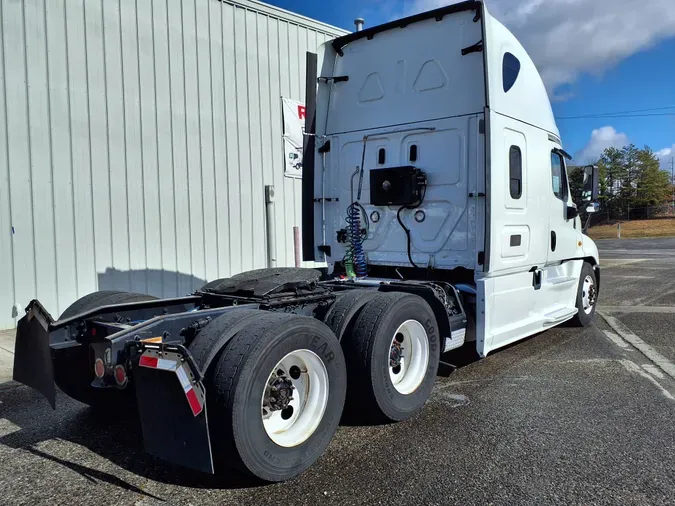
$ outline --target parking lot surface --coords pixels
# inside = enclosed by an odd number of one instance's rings
[[[454,372],[444,367],[430,401],[419,415],[403,423],[378,426],[342,426],[322,459],[302,476],[285,484],[260,485],[240,476],[214,477],[193,473],[154,459],[143,452],[138,427],[124,418],[100,419],[84,406],[60,394],[54,412],[40,395],[23,386],[0,385],[0,499],[4,505],[35,504],[182,504],[205,505],[244,504],[386,504],[675,504],[675,370],[675,286],[675,239],[598,241],[603,266],[599,309],[606,319],[596,318],[596,325],[585,329],[555,328],[477,361],[467,361],[461,353],[449,354],[443,360],[460,365]]]

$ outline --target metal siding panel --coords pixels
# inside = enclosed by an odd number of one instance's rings
[[[138,87],[140,91],[139,101],[140,113],[141,163],[143,170],[142,178],[144,226],[144,235],[146,268],[145,276],[147,293],[161,297],[164,293],[163,281],[162,231],[159,192],[158,148],[158,140],[156,118],[155,65],[152,3],[146,1],[137,2],[136,27],[138,50]]]
[[[270,17],[268,25],[268,32],[269,36],[267,50],[269,70],[269,108],[268,112],[270,157],[267,170],[271,172],[270,176],[275,188],[275,200],[277,261],[279,266],[292,266],[294,261],[292,251],[288,252],[286,228],[287,219],[286,204],[289,197],[284,189],[285,184],[284,169],[284,149],[282,143],[283,129],[281,96],[282,92],[281,83],[282,79],[280,61],[281,57],[280,38],[280,21]]]
[[[306,71],[304,63],[306,59],[306,54],[308,47],[309,30],[303,27],[297,26],[298,36],[297,59],[297,66],[298,70],[297,74],[298,80],[297,95],[300,101],[304,102],[305,96],[305,77]]]
[[[153,33],[154,49],[153,55],[155,68],[153,84],[156,96],[155,107],[155,126],[157,134],[157,155],[158,199],[160,220],[159,227],[160,243],[158,247],[160,253],[162,274],[161,279],[162,291],[161,295],[168,297],[179,295],[177,268],[176,200],[174,189],[173,126],[172,101],[169,49],[168,13],[166,0],[152,0],[151,6],[153,17],[152,29]]]
[[[176,207],[176,222],[177,288],[179,294],[185,294],[190,292],[192,288],[192,283],[179,273],[192,273],[192,263],[190,215],[190,206],[188,189],[186,127],[186,104],[184,76],[182,0],[172,0],[168,3],[169,21],[170,73],[173,132],[172,144],[174,159],[174,186],[173,190]]]
[[[45,1],[46,48],[49,98],[49,115],[44,120],[51,132],[52,166],[52,187],[53,203],[52,216],[55,238],[55,276],[58,281],[56,307],[47,307],[55,316],[61,312],[77,298],[77,252],[74,246],[75,235],[72,190],[72,171],[70,141],[70,126],[67,58],[65,38],[65,20],[64,1]],[[31,300],[17,300],[21,305]]]
[[[341,29],[312,19],[272,5],[255,0],[218,0],[224,3],[233,4],[277,18],[312,28],[328,32],[333,32],[337,35],[343,35],[350,32],[345,31]]]
[[[246,10],[236,7],[234,11],[235,63],[235,70],[237,125],[239,141],[237,145],[239,156],[238,176],[239,180],[240,212],[241,231],[240,240],[240,271],[245,271],[253,268],[252,248],[252,230],[253,224],[251,215],[252,211],[251,162],[251,152],[249,106],[251,99],[248,88],[248,70],[247,66],[248,54],[248,41],[246,17]]]
[[[127,186],[125,114],[125,99],[123,91],[122,48],[121,44],[120,3],[102,0],[103,16],[103,41],[106,76],[107,140],[109,157],[109,195],[111,211],[111,247],[112,261],[107,275],[100,284],[100,289],[127,290],[131,288],[129,233],[129,215]]]
[[[186,167],[190,236],[190,243],[185,246],[191,250],[190,275],[204,278],[204,242],[203,211],[201,191],[202,172],[200,114],[200,103],[197,60],[197,32],[195,22],[195,5],[194,1],[182,1],[183,45],[183,65],[185,112],[185,139],[187,151],[187,163]],[[196,287],[195,283],[191,280],[185,284],[188,292],[192,292]]]
[[[223,8],[221,3],[208,2],[212,9],[209,15],[210,23],[209,27],[211,40],[211,77],[213,125],[214,172],[215,228],[217,255],[217,273],[209,280],[230,276],[230,216],[228,186],[228,172],[231,168],[228,162],[228,156],[229,146],[232,142],[227,136],[225,100],[224,36],[224,32],[222,22]]]
[[[37,295],[56,316],[77,298],[98,288],[147,291],[155,295],[172,296],[191,292],[205,281],[266,265],[264,185],[275,184],[277,265],[293,265],[293,226],[300,221],[300,182],[283,176],[281,96],[297,99],[304,97],[304,50],[328,39],[329,27],[257,2],[92,0],[0,0],[1,53],[0,58],[0,235],[0,262],[4,267],[0,272],[0,328],[14,326],[13,305],[24,306]]]
[[[267,237],[266,232],[268,225],[264,211],[265,207],[264,186],[273,183],[272,158],[272,150],[269,126],[271,122],[270,111],[270,80],[269,61],[270,57],[268,40],[269,36],[268,16],[258,15],[257,24],[257,49],[258,91],[260,136],[259,141],[260,157],[259,166],[260,186],[259,190],[262,197],[260,205],[262,222],[259,234],[263,236],[260,240],[263,266],[266,266]],[[275,257],[278,265],[284,265],[279,256],[279,249],[277,245]],[[275,231],[279,229],[276,222],[271,225]],[[275,212],[275,221],[279,220]],[[275,206],[279,205],[276,201]]]
[[[136,38],[136,14],[135,7],[130,1],[122,1],[120,15],[122,58],[123,101],[123,117],[125,129],[125,164],[127,184],[127,212],[129,227],[130,291],[143,293],[147,290],[146,273],[147,263],[146,258],[143,174],[144,170],[142,154],[140,115],[140,100],[138,58],[138,46]]]
[[[307,30],[307,45],[306,50],[312,52],[316,53],[317,47],[317,41],[318,33],[314,30]]]
[[[240,138],[238,96],[237,92],[236,67],[237,59],[235,53],[237,31],[235,25],[235,12],[236,8],[228,4],[222,4],[223,48],[223,65],[224,71],[223,80],[225,91],[225,105],[227,145],[227,180],[230,226],[229,275],[244,271],[241,250],[243,221],[241,217],[242,210],[239,173],[240,169]]]
[[[214,144],[213,133],[215,120],[214,116],[212,88],[212,60],[211,56],[212,42],[211,25],[210,21],[212,8],[217,8],[211,0],[196,0],[196,20],[195,24],[198,36],[197,55],[199,86],[202,173],[201,182],[203,228],[204,238],[203,244],[204,260],[204,269],[203,280],[208,281],[218,278],[218,261],[217,222],[215,205],[214,154]]]
[[[88,96],[86,67],[87,67],[84,30],[84,14],[82,2],[78,0],[67,0],[66,5],[66,39],[68,58],[70,130],[73,181],[72,192],[76,244],[77,252],[77,291],[78,297],[95,290],[97,284],[95,267],[93,225],[93,203],[91,197],[91,166],[89,134]]]
[[[15,297],[12,232],[12,222],[10,209],[9,170],[8,119],[5,105],[7,99],[5,73],[5,40],[4,31],[0,31],[0,284],[3,288],[0,292],[0,328],[9,328],[15,325],[14,311]],[[3,5],[0,1],[0,29],[4,26]]]
[[[91,181],[91,196],[93,203],[93,227],[95,268],[97,275],[97,285],[86,290],[91,291],[97,288],[100,277],[113,262],[112,253],[112,237],[109,168],[110,153],[108,147],[108,129],[107,90],[105,56],[103,5],[102,0],[84,3],[87,74],[89,134]]]
[[[46,43],[43,5],[41,0],[32,0],[24,3],[25,9],[25,44],[27,68],[28,116],[31,167],[30,168],[33,216],[33,250],[36,280],[36,296],[49,307],[57,307],[57,288],[55,254],[55,241],[52,215],[53,211],[51,167],[51,149],[49,125],[43,119],[48,117],[49,95],[47,84],[46,57],[45,49]]]
[[[266,229],[264,208],[265,204],[262,170],[261,142],[260,91],[258,32],[258,14],[247,10],[246,15],[247,56],[247,68],[249,108],[250,164],[248,168],[251,185],[251,205],[252,209],[251,216],[252,226],[250,230],[250,241],[252,249],[249,253],[252,257],[253,263],[252,268],[263,268],[267,266],[266,256]]]
[[[34,297],[36,290],[34,243],[32,177],[30,142],[30,132],[27,89],[27,78],[23,2],[6,2],[3,6],[3,16],[1,29],[4,40],[4,64],[7,124],[7,163],[9,171],[10,201],[13,231],[12,242],[14,252],[13,267],[16,278],[15,295],[17,302],[27,301]]]

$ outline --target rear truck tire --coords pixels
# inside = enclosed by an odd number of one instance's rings
[[[353,326],[356,318],[365,305],[373,299],[378,293],[377,291],[361,290],[350,290],[339,295],[336,301],[328,310],[323,320],[326,324],[335,334],[339,341],[342,341],[344,334],[353,332]]]
[[[209,372],[217,363],[217,358],[227,344],[236,334],[247,326],[254,319],[269,313],[258,309],[242,309],[236,310],[231,310],[217,317],[202,330],[197,335],[189,345],[189,349],[196,363],[204,374],[207,381],[211,376]],[[208,390],[209,385],[206,385]]]
[[[592,324],[595,314],[598,294],[597,281],[593,267],[589,263],[584,262],[581,272],[579,282],[576,299],[576,303],[577,313],[570,321],[571,326],[582,327],[586,327]]]
[[[94,379],[93,365],[90,359],[90,351],[88,346],[78,346],[78,347],[52,351],[55,383],[66,395],[91,407],[97,411],[110,411],[122,414],[130,411],[135,412],[135,406],[133,396],[133,388],[128,387],[124,390],[112,389],[101,389],[92,387],[91,383]],[[154,300],[158,298],[148,295],[117,291],[99,291],[87,295],[77,300],[63,312],[60,318],[62,320],[96,308],[112,304]]]
[[[207,410],[214,461],[218,472],[233,466],[264,481],[275,482],[287,480],[301,474],[322,455],[336,431],[343,409],[346,390],[346,373],[344,357],[335,335],[317,319],[284,313],[267,313],[257,318],[235,335],[222,352],[213,371],[212,388],[207,390]]]
[[[356,320],[353,333],[341,342],[348,366],[348,384],[347,405],[350,415],[376,420],[402,421],[417,413],[428,399],[434,384],[439,365],[440,351],[439,327],[432,308],[418,295],[392,292],[379,294],[365,306]]]
[[[79,299],[69,306],[61,315],[59,319],[61,320],[72,317],[89,310],[108,305],[115,304],[137,302],[153,300],[157,300],[157,297],[151,296],[146,294],[142,294],[119,291],[99,291],[86,295]]]

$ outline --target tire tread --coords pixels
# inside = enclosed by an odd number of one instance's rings
[[[84,296],[76,301],[63,311],[59,319],[66,319],[86,311],[107,305],[123,302],[135,302],[147,300],[155,300],[158,298],[150,295],[112,290],[101,290]]]
[[[213,386],[209,392],[207,388],[207,402],[209,413],[210,432],[214,448],[214,457],[217,469],[225,469],[233,466],[246,473],[261,477],[258,473],[252,471],[249,466],[258,466],[251,457],[240,453],[237,443],[237,428],[234,413],[244,408],[247,400],[237,399],[237,390],[248,361],[260,353],[279,335],[279,326],[293,319],[308,320],[325,328],[324,336],[333,336],[322,322],[313,318],[285,313],[264,312],[265,314],[255,318],[232,338],[221,353],[216,365],[213,369],[211,382]],[[268,470],[262,470],[264,480],[279,481],[279,479]],[[339,352],[339,344],[335,342],[335,349]]]
[[[204,368],[208,355],[211,353],[216,342],[221,338],[222,334],[226,332],[234,326],[247,319],[260,311],[256,309],[252,310],[242,309],[226,313],[216,318],[204,328],[192,342],[189,349],[200,368]],[[217,359],[219,351],[211,362],[212,365]]]
[[[323,320],[335,334],[338,340],[342,340],[346,331],[360,313],[365,305],[379,294],[380,292],[363,290],[353,290],[339,298],[330,308]]]
[[[373,375],[378,373],[373,370],[372,363],[373,351],[378,330],[395,302],[405,297],[418,297],[411,294],[399,292],[391,292],[387,293],[380,293],[363,308],[356,322],[354,332],[350,339],[346,339],[343,345],[347,361],[348,377],[348,407],[350,416],[362,417],[374,421],[381,421],[392,420],[391,416],[383,412],[376,395],[374,385],[377,379]],[[432,315],[432,309],[428,308]]]

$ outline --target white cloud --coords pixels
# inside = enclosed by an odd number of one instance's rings
[[[661,168],[664,170],[671,171],[671,161],[674,156],[675,158],[675,143],[671,147],[662,149],[656,152],[655,154],[660,160]]]
[[[599,74],[626,58],[667,38],[675,36],[675,6],[672,0],[486,0],[488,10],[518,37],[537,65],[551,95],[559,85],[574,82],[581,73]],[[427,10],[454,3],[452,0],[414,0],[410,2],[404,0],[404,15]]]
[[[584,164],[587,163],[595,163],[606,148],[612,147],[621,148],[629,144],[628,136],[624,133],[617,132],[615,128],[611,126],[604,126],[593,130],[590,138],[587,144],[579,151],[575,154],[574,159],[576,163]]]

